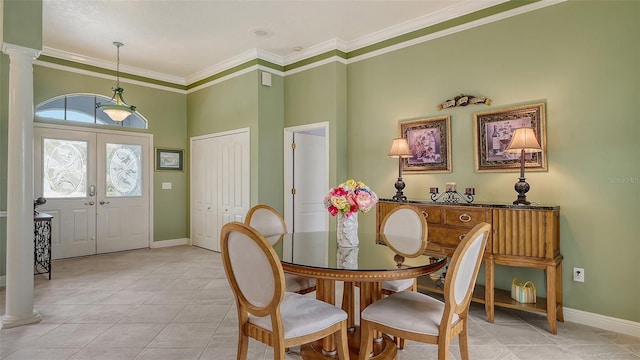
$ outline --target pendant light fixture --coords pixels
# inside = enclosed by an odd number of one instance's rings
[[[131,105],[127,105],[123,98],[124,89],[120,87],[119,80],[120,49],[124,44],[120,42],[112,42],[117,48],[117,69],[116,73],[117,79],[116,86],[112,88],[113,95],[109,103],[96,103],[96,107],[102,109],[113,121],[120,122],[124,121],[128,116],[136,110],[136,106]],[[114,100],[116,104],[113,104]]]

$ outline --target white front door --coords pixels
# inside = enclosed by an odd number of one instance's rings
[[[52,258],[56,259],[137,248],[148,247],[150,239],[150,141],[149,135],[126,135],[115,132],[99,133],[67,129],[45,127],[34,128],[35,164],[34,195],[45,197],[48,202],[37,209],[54,216],[52,223]]]
[[[250,206],[250,137],[248,128],[236,131],[221,133],[192,138],[191,143],[191,236],[193,245],[220,252],[219,241],[219,236],[222,226],[231,221],[244,221],[244,217]]]
[[[149,154],[149,137],[127,136],[108,134],[98,134],[97,151],[98,164],[97,187],[98,192],[96,197],[97,205],[97,253],[102,253],[149,247],[149,195],[148,186],[151,160]]]
[[[52,257],[56,259],[95,254],[96,250],[96,204],[95,189],[97,168],[96,155],[96,135],[92,133],[52,129],[34,128],[34,180],[35,186],[34,193],[36,197],[45,197],[48,201],[37,209],[52,215]]]

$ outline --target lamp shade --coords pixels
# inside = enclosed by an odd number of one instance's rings
[[[407,140],[403,138],[394,138],[391,147],[388,154],[388,157],[397,158],[409,158],[413,157],[408,144]]]
[[[505,152],[510,152],[514,153],[523,151],[526,153],[530,153],[541,152],[542,148],[539,143],[537,139],[533,129],[530,127],[522,127],[515,130],[508,146],[505,150]]]

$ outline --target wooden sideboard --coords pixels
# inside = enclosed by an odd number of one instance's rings
[[[559,206],[524,206],[520,205],[440,203],[427,201],[396,202],[392,200],[381,199],[376,206],[376,230],[379,231],[382,219],[392,208],[405,204],[413,205],[418,208],[426,218],[428,225],[428,240],[427,253],[451,256],[464,235],[479,222],[486,222],[492,225],[492,231],[485,250],[484,260],[485,266],[485,286],[476,285],[472,300],[477,302],[484,303],[488,322],[494,322],[494,306],[498,306],[546,313],[551,333],[557,334],[557,320],[564,321],[562,306],[562,256],[560,252],[559,221]],[[495,264],[518,267],[537,268],[546,271],[546,298],[538,296],[536,304],[522,304],[510,298],[510,290],[494,289]],[[442,293],[441,289],[430,279],[425,277],[420,279],[418,286],[420,290]]]

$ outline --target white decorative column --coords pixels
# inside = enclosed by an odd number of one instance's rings
[[[9,75],[8,126],[7,200],[6,289],[6,311],[2,318],[1,328],[9,328],[41,321],[41,316],[34,307],[34,277],[33,273],[34,251],[34,235],[33,206],[34,189],[33,168],[33,118],[34,114],[33,95],[33,60],[39,56],[40,50],[4,43],[1,50],[10,57]]]

